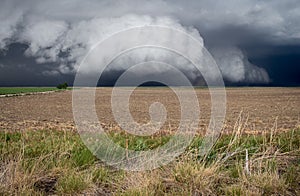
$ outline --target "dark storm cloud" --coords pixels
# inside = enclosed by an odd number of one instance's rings
[[[268,73],[271,79],[272,77],[271,85],[280,86],[300,86],[300,45],[282,45],[278,46],[270,45],[261,45],[255,47],[253,46],[247,50],[250,52],[248,54],[250,61],[254,63],[254,64],[258,64],[264,67]]]
[[[24,1],[10,0],[0,2],[0,85],[41,84],[54,84],[62,80],[72,81],[79,63],[90,48],[98,41],[103,39],[113,33],[131,27],[152,24],[168,26],[181,29],[194,36],[199,40],[203,40],[205,45],[215,58],[226,81],[231,84],[255,84],[282,83],[286,81],[290,84],[300,84],[297,75],[299,73],[299,55],[291,47],[299,48],[300,42],[300,2],[296,0],[289,0],[285,1],[277,0],[270,1],[250,0],[240,1],[236,0],[224,1],[195,0],[187,1],[175,0],[131,1],[127,0],[107,1],[88,0],[83,2],[78,0],[60,0],[44,1],[30,0]],[[105,77],[110,84],[111,78],[116,78],[123,68],[107,73]],[[185,64],[182,68],[189,76],[194,72]],[[278,72],[286,73],[282,78]],[[282,54],[285,50],[288,54]]]
[[[42,74],[48,72],[53,72],[53,66],[57,66],[53,63],[47,64],[37,64],[35,58],[31,57],[25,57],[24,53],[29,46],[25,44],[15,43],[9,45],[6,51],[2,51],[0,54],[0,60],[2,67],[0,67],[0,81],[1,85],[8,86],[42,86],[49,85],[54,86],[58,84],[66,81],[71,84],[74,79],[74,76],[70,74],[58,74],[53,77],[48,74]]]

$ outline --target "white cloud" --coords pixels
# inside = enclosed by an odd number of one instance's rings
[[[87,21],[96,18],[114,18],[129,14],[160,16],[170,16],[178,19],[181,23],[199,26],[205,28],[217,29],[225,25],[248,25],[252,28],[261,31],[265,31],[272,36],[288,39],[292,39],[294,35],[299,32],[299,14],[300,2],[296,0],[283,1],[279,0],[268,1],[250,0],[239,1],[235,0],[230,0],[226,1],[220,0],[213,1],[207,0],[198,1],[198,0],[183,2],[180,0],[155,0],[151,1],[135,0],[118,0],[114,1],[106,0],[99,1],[89,0],[82,2],[77,0],[73,1],[67,0],[38,1],[30,0],[23,2],[15,0],[1,2],[1,7],[2,22],[8,23],[3,31],[7,34],[17,21],[21,19],[20,15],[24,14],[27,19],[38,17],[43,17],[47,20],[56,20],[65,21],[68,23],[77,23],[81,21]]]
[[[232,82],[238,82],[261,83],[267,83],[270,81],[269,77],[267,73],[264,69],[251,64],[241,50],[236,47],[232,47],[228,46],[226,47],[222,46],[224,47],[212,48],[210,51],[220,68],[223,76],[226,79]]]
[[[244,62],[245,61],[243,53],[239,49],[235,48],[224,47],[222,48],[215,48],[210,50],[216,62],[219,66],[223,75],[223,77],[233,82],[241,82],[245,80],[245,71],[246,73]]]
[[[8,39],[29,43],[29,47],[25,55],[36,57],[38,63],[56,62],[60,66],[52,68],[61,73],[74,72],[83,57],[92,45],[113,33],[130,27],[149,24],[159,24],[184,29],[195,37],[202,39],[197,30],[193,26],[203,31],[216,31],[228,25],[239,26],[244,26],[259,34],[268,35],[264,38],[277,43],[287,42],[299,43],[300,35],[300,2],[296,0],[283,1],[279,0],[268,1],[250,0],[241,1],[233,0],[225,1],[221,0],[213,1],[206,0],[200,1],[196,0],[185,2],[178,0],[160,0],[146,1],[138,0],[134,1],[124,0],[112,1],[108,0],[100,1],[88,0],[83,2],[78,0],[71,1],[67,0],[37,1],[31,0],[25,1],[9,0],[0,2],[0,48],[5,48]],[[245,55],[237,48],[231,46],[225,50],[221,47],[212,51],[225,77],[234,82],[246,81],[257,82],[269,81],[268,76],[264,70],[250,63]],[[226,36],[219,39],[226,40]],[[62,52],[69,55],[61,55]],[[73,63],[73,67],[69,66]]]
[[[43,63],[49,61],[56,61],[59,50],[59,46],[61,43],[60,37],[66,32],[68,28],[67,24],[63,21],[56,21],[42,20],[37,22],[33,22],[25,27],[24,31],[20,34],[19,41],[29,43],[29,48],[27,49],[25,54],[29,56],[34,56],[39,57],[37,61],[40,63]]]
[[[8,39],[11,39],[17,30],[18,21],[19,23],[22,19],[22,17],[24,10],[21,9],[23,8],[14,8],[14,6],[8,1],[3,1],[5,2],[1,2],[0,15],[0,48],[4,48],[8,42],[7,38]]]

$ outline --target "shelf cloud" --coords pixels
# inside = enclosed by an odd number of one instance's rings
[[[226,1],[191,1],[185,2],[177,0],[129,1],[130,0],[104,1],[87,0],[83,2],[78,0],[73,1],[67,0],[40,1],[30,0],[26,1],[10,0],[5,0],[0,3],[0,72],[7,74],[10,70],[11,75],[18,75],[13,73],[22,68],[10,68],[20,66],[21,59],[25,62],[24,69],[30,70],[34,69],[39,74],[52,78],[74,75],[82,59],[95,44],[115,33],[133,27],[148,25],[156,25],[165,26],[182,30],[191,35],[204,44],[216,61],[225,80],[231,83],[266,84],[270,83],[272,79],[264,67],[249,60],[247,49],[256,44],[273,45],[280,45],[285,44],[296,45],[300,43],[300,3],[295,0],[281,1],[277,0],[264,2],[255,0],[238,1],[234,0]],[[151,55],[170,63],[183,62],[177,66],[185,72],[195,84],[198,76],[193,75],[195,70],[186,62],[178,60],[174,62],[174,56],[161,51],[147,50],[143,49],[140,53],[134,52],[129,56],[111,67],[115,70],[123,70],[132,62],[136,61],[133,57],[148,59]],[[167,71],[162,68],[154,71],[159,72]]]

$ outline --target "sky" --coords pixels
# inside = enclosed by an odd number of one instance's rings
[[[95,45],[117,32],[136,27],[151,25],[156,25],[179,29],[192,36],[202,44],[210,53],[216,62],[227,85],[252,86],[258,85],[269,86],[300,86],[300,0],[274,0],[270,1],[254,0],[217,0],[213,1],[205,0],[130,0],[87,0],[83,1],[75,0],[22,0],[0,0],[0,86],[51,86],[64,82],[73,83],[75,75],[82,60]],[[179,56],[160,49],[144,48],[139,50],[135,50],[121,56],[106,67],[100,81],[100,85],[112,85],[123,72],[135,63],[151,59],[160,60],[170,64],[175,64],[190,80],[195,85],[202,85],[201,73],[197,73],[194,67]],[[154,70],[147,68],[141,73],[135,73],[139,77],[146,73],[170,73],[162,66]],[[159,39],[159,34],[153,35],[152,39]],[[189,44],[187,43],[181,47],[189,48]],[[92,68],[86,71],[94,72]]]

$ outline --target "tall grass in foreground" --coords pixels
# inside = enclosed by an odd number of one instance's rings
[[[176,195],[260,195],[280,194],[285,195],[300,195],[300,183],[300,130],[296,129],[283,133],[271,133],[258,135],[242,134],[239,130],[232,134],[222,135],[209,154],[204,157],[198,157],[198,149],[202,140],[201,136],[197,136],[186,152],[170,164],[152,171],[138,172],[131,172],[119,171],[106,166],[96,159],[82,143],[78,134],[72,132],[50,131],[45,130],[9,133],[5,132],[0,132],[0,195],[19,194],[31,195],[62,194],[96,194],[135,195],[161,195],[165,194]],[[111,136],[114,141],[127,148],[139,150],[144,150],[154,148],[168,141],[169,136],[145,137],[126,136],[121,133],[112,132]]]

